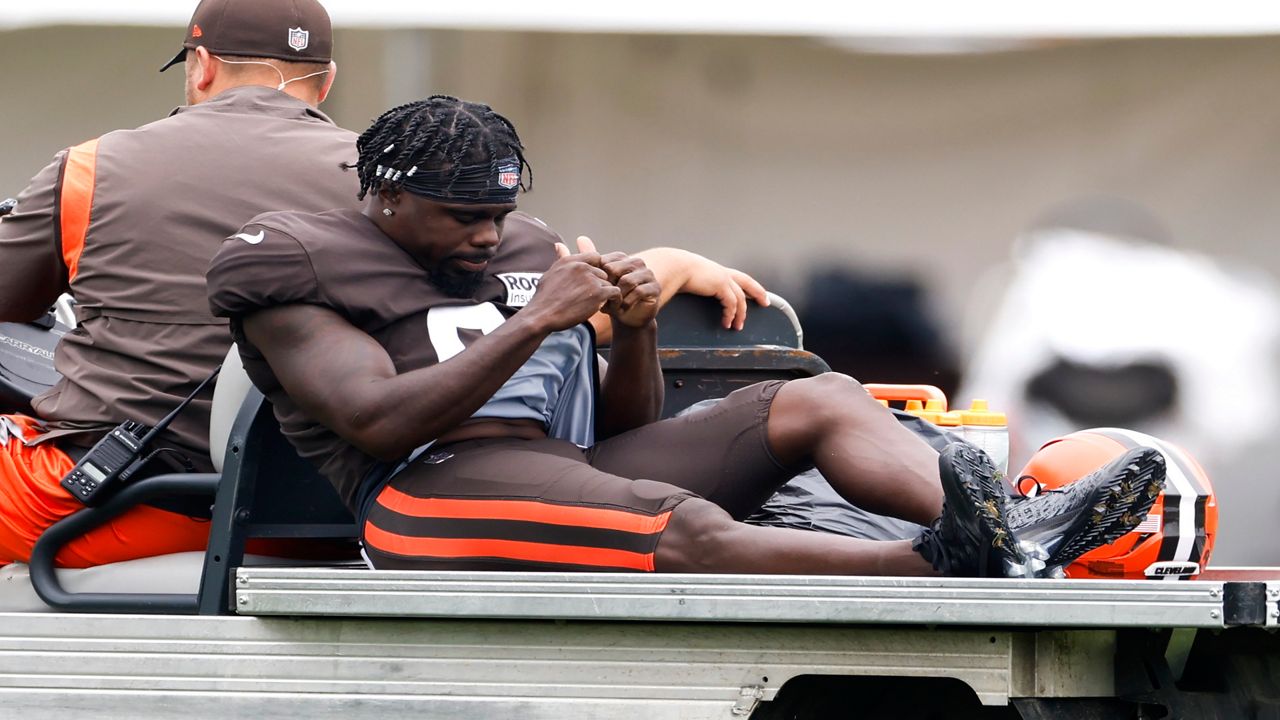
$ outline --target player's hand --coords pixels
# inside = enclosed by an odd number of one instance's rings
[[[564,330],[585,321],[600,311],[606,304],[620,300],[622,292],[610,280],[603,266],[602,257],[593,249],[573,254],[561,243],[556,243],[556,251],[559,258],[541,277],[537,291],[527,307],[520,313],[534,316],[551,331]]]
[[[683,259],[688,278],[678,291],[692,294],[715,297],[722,305],[722,327],[740,330],[744,327],[747,311],[747,298],[753,300],[762,307],[768,307],[769,301],[765,288],[748,274],[722,265],[700,255],[685,251]]]
[[[610,301],[603,306],[602,311],[624,326],[635,328],[645,327],[655,319],[660,307],[661,288],[653,272],[648,268],[643,259],[620,252],[600,255],[601,266],[610,280],[620,291],[620,297],[615,301]],[[580,236],[577,240],[580,253],[597,253],[593,242],[589,237]]]

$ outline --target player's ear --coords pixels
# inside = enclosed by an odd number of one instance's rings
[[[400,204],[401,193],[398,189],[383,187],[378,189],[378,197],[386,207],[395,208]]]
[[[398,189],[382,187],[377,190],[376,197],[376,203],[374,207],[375,212],[379,212],[388,218],[392,218],[402,209],[403,203],[402,204],[403,193]]]

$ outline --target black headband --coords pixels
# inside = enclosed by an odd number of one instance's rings
[[[406,170],[401,170],[380,166],[376,167],[375,176],[391,184],[398,184],[405,190],[421,197],[444,202],[467,204],[505,204],[514,203],[521,184],[522,168],[519,160],[513,157],[494,161],[486,164],[464,166],[449,170],[425,170],[416,165]]]

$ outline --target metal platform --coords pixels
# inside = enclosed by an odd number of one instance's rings
[[[748,715],[759,701],[771,701],[791,678],[814,675],[954,678],[967,685],[984,705],[1004,705],[1013,697],[1096,697],[1113,693],[1114,633],[1103,631],[1028,632],[951,628],[907,628],[688,622],[675,623],[512,620],[25,614],[0,614],[0,702],[6,717],[124,719],[198,716],[356,720],[396,717],[440,718],[507,717],[553,720],[569,717],[727,720]]]
[[[1220,628],[1243,616],[1274,624],[1280,581],[1256,577],[1189,582],[1035,581],[834,577],[398,572],[357,570],[241,568],[236,583],[237,616],[165,616],[32,613],[0,614],[0,704],[14,717],[168,718],[216,707],[218,716],[376,720],[402,715],[426,718],[518,717],[536,720],[570,717],[728,720],[746,716],[796,678],[809,676],[951,678],[965,684],[982,704],[1003,705],[1017,698],[1104,698],[1116,695],[1116,653],[1125,627],[1168,628],[1189,641],[1199,628]],[[1271,598],[1266,603],[1232,608],[1227,598]]]
[[[1253,590],[1249,597],[1267,597],[1267,606],[1242,615],[1258,620],[1246,624],[1275,623],[1276,597],[1280,581],[1240,583],[1228,580],[1177,582],[1137,581],[973,579],[563,573],[423,572],[311,569],[242,568],[238,571],[235,592],[236,611],[243,615],[414,617],[563,620],[869,624],[1055,628],[1224,628],[1241,615],[1226,605],[1242,586]]]

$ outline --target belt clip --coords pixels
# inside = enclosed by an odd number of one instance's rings
[[[0,445],[8,445],[9,441],[15,438],[25,445],[27,444],[27,440],[24,434],[22,427],[6,416],[0,416]]]

